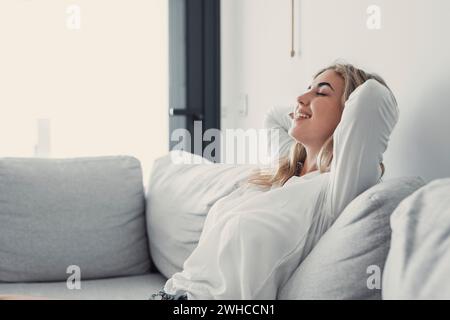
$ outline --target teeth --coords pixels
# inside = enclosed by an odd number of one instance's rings
[[[312,117],[310,116],[302,113],[298,113],[297,116],[297,118],[309,119]]]

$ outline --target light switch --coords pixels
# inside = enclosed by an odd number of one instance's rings
[[[239,98],[239,116],[242,117],[247,117],[249,113],[249,107],[248,100],[249,102],[248,94],[241,94]]]

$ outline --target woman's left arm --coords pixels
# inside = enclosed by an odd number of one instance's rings
[[[359,195],[376,184],[381,177],[381,171],[380,164],[383,160],[383,154],[387,148],[390,135],[398,121],[399,111],[395,98],[390,90],[376,80],[368,80],[353,92],[345,105],[341,121],[334,133],[333,157],[331,165],[330,178],[327,193],[330,213],[337,218],[349,203]]]
[[[289,115],[292,111],[293,107],[273,107],[269,109],[265,116],[264,123],[264,129],[269,130],[268,135],[268,152],[273,160],[278,159],[282,157],[289,156],[290,149],[295,142],[295,141],[289,134],[289,130],[292,124],[292,120]]]

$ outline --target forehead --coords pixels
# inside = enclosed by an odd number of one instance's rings
[[[330,83],[333,88],[337,91],[343,91],[344,85],[344,79],[337,73],[333,70],[327,70],[315,78],[312,83],[312,86],[315,86],[319,84],[319,83],[326,82]]]

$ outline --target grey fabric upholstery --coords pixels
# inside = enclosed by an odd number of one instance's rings
[[[393,299],[439,299],[450,300],[450,178],[433,181],[413,194],[402,202],[392,215],[391,222],[393,232],[391,246],[384,272],[383,283],[383,298],[388,300]]]
[[[80,266],[82,279],[95,279],[108,277],[134,275],[148,272],[150,264],[145,226],[145,201],[140,163],[136,158],[120,156],[114,157],[68,159],[0,159],[0,282],[58,281],[68,279],[67,268],[72,265]]]
[[[402,200],[424,185],[423,179],[416,177],[410,178],[398,178],[381,183],[366,191],[350,203],[332,226],[324,235],[313,250],[302,263],[294,274],[280,291],[278,297],[280,299],[298,299],[302,300],[319,299],[343,300],[350,299],[381,299],[381,275],[390,246],[390,215]],[[372,276],[379,276],[378,282],[379,286],[375,283],[369,282]],[[376,270],[380,271],[377,275]]]
[[[96,280],[81,281],[81,289],[69,290],[65,282],[33,283],[24,283],[10,284],[0,283],[0,295],[21,295],[54,299],[75,300],[148,300],[153,293],[157,293],[164,285],[167,279],[163,277],[160,273],[150,273],[145,275]]]

